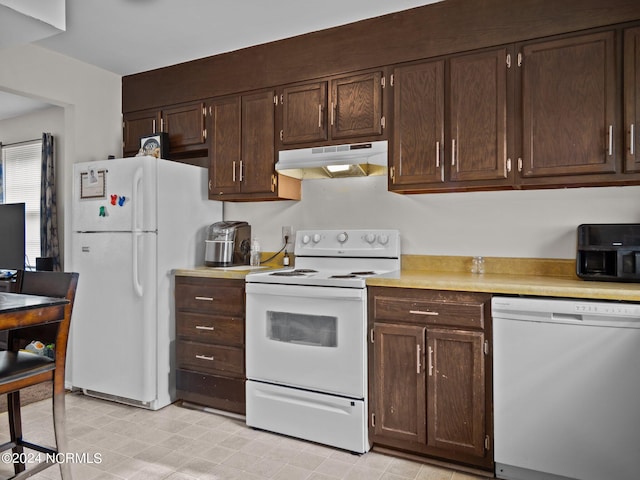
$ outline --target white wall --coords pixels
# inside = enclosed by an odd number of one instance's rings
[[[252,226],[252,233],[258,236],[265,251],[277,251],[280,247],[281,225],[291,225],[295,231],[304,228],[393,228],[401,230],[402,250],[404,254],[519,257],[534,258],[575,258],[576,227],[582,223],[640,223],[640,187],[606,187],[541,190],[402,195],[387,192],[385,176],[364,178],[304,180],[302,184],[302,200],[298,202],[225,203],[225,220],[247,220]]]
[[[122,149],[121,82],[120,76],[34,45],[24,45],[0,50],[0,90],[37,99],[63,108],[63,124],[43,130],[56,134],[58,159],[57,165],[59,228],[61,233],[60,246],[63,257],[68,255],[69,242],[64,241],[70,229],[70,216],[66,215],[71,203],[72,164],[81,161],[103,159],[110,155],[119,155]],[[8,140],[3,137],[0,129],[0,141],[7,143],[18,139]]]

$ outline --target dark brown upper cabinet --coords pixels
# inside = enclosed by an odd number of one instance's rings
[[[594,174],[611,174],[617,171],[616,153],[618,125],[616,121],[616,78],[615,31],[607,31],[554,40],[525,43],[519,49],[519,55],[522,116],[521,148],[522,154],[518,167],[522,184],[538,183],[541,177],[547,177],[551,183],[577,183],[588,181],[579,176]]]
[[[449,116],[448,133],[448,149],[447,162],[450,174],[449,179],[454,182],[496,180],[507,179],[510,167],[507,155],[507,137],[508,133],[507,118],[507,70],[510,64],[510,53],[505,47],[494,50],[454,57],[449,60],[449,82],[448,111]]]
[[[395,68],[393,75],[394,107],[392,151],[390,157],[390,190],[402,192],[455,189],[483,186],[494,187],[511,182],[511,162],[507,155],[508,137],[507,117],[509,104],[508,71],[511,55],[507,47],[424,62]]]
[[[623,60],[624,76],[624,118],[625,172],[640,172],[640,154],[637,152],[640,147],[640,129],[638,123],[640,119],[640,27],[628,29],[624,31],[624,56]]]
[[[328,140],[327,111],[327,82],[318,82],[316,83],[293,86],[284,88],[281,97],[283,115],[282,120],[282,143],[287,145]]]
[[[204,102],[201,101],[161,108],[123,114],[123,156],[131,156],[137,154],[140,148],[140,137],[166,131],[169,135],[169,154],[170,160],[175,156],[187,156],[191,153],[206,155],[206,138],[207,134],[205,126],[206,111]]]
[[[141,137],[153,134],[161,131],[161,125],[162,119],[160,110],[153,109],[137,112],[127,113],[123,115],[123,157],[133,156],[137,154],[141,147]]]
[[[389,157],[391,169],[390,190],[398,191],[444,182],[444,162],[442,158],[444,141],[445,73],[445,60],[439,60],[395,68],[393,75],[394,110],[392,132],[392,144]]]
[[[382,104],[383,74],[379,71],[375,72],[338,78],[331,81],[330,125],[332,138],[337,139],[375,135],[381,135],[383,127]]]
[[[310,83],[299,84],[283,87],[276,99],[281,108],[281,116],[280,145],[285,146],[307,144],[328,144],[348,141],[352,139],[356,142],[362,140],[383,138],[384,134],[383,96],[385,77],[381,70],[344,76],[339,76]]]
[[[272,90],[211,100],[209,107],[209,123],[211,132],[209,146],[210,155],[209,178],[209,198],[216,200],[242,201],[253,200],[300,199],[300,181],[275,173],[275,158],[274,141],[275,125],[274,112],[275,96]]]

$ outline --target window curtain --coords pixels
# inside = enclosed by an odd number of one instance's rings
[[[51,257],[54,271],[61,271],[59,252],[58,239],[57,214],[57,206],[55,178],[54,137],[49,133],[43,133],[42,138],[42,161],[40,214],[41,216],[41,253],[42,257]]]

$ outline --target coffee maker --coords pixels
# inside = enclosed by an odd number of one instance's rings
[[[213,224],[208,227],[205,243],[205,265],[211,267],[226,267],[240,265],[249,265],[250,261],[250,253],[251,227],[246,221],[221,221]]]

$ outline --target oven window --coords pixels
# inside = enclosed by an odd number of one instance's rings
[[[337,317],[293,313],[287,312],[267,311],[267,337],[272,340],[282,342],[314,346],[327,347],[337,347]]]

